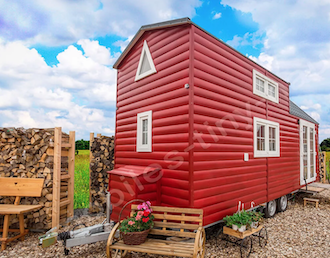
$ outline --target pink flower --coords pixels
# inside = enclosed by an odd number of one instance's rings
[[[135,218],[137,221],[141,220],[142,216],[141,215],[137,215]]]
[[[134,225],[136,223],[133,221],[129,221],[128,224],[130,225]]]
[[[137,208],[138,210],[142,210],[143,205],[142,207],[142,205],[138,205]]]
[[[138,211],[137,215],[142,216],[143,216],[144,212],[142,211]]]

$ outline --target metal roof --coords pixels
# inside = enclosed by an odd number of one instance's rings
[[[113,68],[117,69],[119,65],[129,52],[145,31],[153,30],[162,28],[166,28],[176,26],[187,24],[191,24],[200,29],[223,44],[227,46],[245,58],[266,70],[266,71],[288,84],[290,84],[290,83],[284,80],[251,59],[247,57],[232,47],[220,39],[216,37],[207,31],[191,21],[188,17],[177,19],[176,19],[163,22],[146,25],[142,26],[131,41],[123,52],[119,57],[113,66]]]
[[[290,114],[294,115],[295,116],[299,117],[303,119],[311,122],[316,124],[320,124],[318,122],[311,117],[305,112],[300,108],[293,102],[290,99]]]

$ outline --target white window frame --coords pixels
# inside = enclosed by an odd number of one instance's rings
[[[300,185],[305,185],[303,166],[303,126],[306,126],[307,128],[307,175],[310,175],[310,128],[314,129],[313,130],[313,134],[314,144],[313,148],[314,158],[314,177],[310,177],[306,179],[307,184],[316,180],[316,147],[315,149],[316,143],[316,137],[315,139],[316,133],[315,124],[312,123],[305,120],[300,119],[299,121],[300,131]]]
[[[135,80],[136,81],[140,80],[148,76],[157,72],[151,55],[146,39],[143,44],[143,48],[142,49],[138,66],[136,73]],[[150,65],[151,69],[141,74],[141,71],[144,54],[145,54]]]
[[[269,100],[275,102],[275,103],[279,103],[279,87],[278,83],[272,80],[266,76],[259,72],[255,70],[253,70],[253,92],[254,94]],[[257,89],[257,78],[263,81],[264,81],[264,86],[265,92],[263,92]],[[269,89],[268,88],[270,84],[275,87],[275,97],[268,94]]]
[[[254,157],[280,157],[280,128],[279,123],[263,119],[256,117],[253,118],[254,124],[253,132],[254,138]],[[264,125],[265,127],[265,150],[263,151],[257,150],[257,126],[260,125]],[[269,127],[274,127],[275,129],[276,143],[275,147],[277,149],[274,151],[269,151]]]
[[[151,152],[152,150],[152,111],[145,111],[147,112],[139,113],[137,115],[137,134],[136,141],[137,139],[136,150],[138,152]],[[142,137],[143,139],[142,132],[142,128],[143,124],[142,121],[144,120],[147,119],[148,121],[148,127],[147,144],[142,144]]]

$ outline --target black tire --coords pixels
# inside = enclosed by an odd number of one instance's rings
[[[287,209],[288,205],[288,200],[287,195],[285,195],[277,199],[277,211],[279,212],[283,212]]]
[[[265,212],[265,216],[266,218],[270,218],[274,216],[276,213],[277,208],[276,205],[277,207],[276,203],[277,204],[276,200],[273,200],[269,202],[266,205]]]

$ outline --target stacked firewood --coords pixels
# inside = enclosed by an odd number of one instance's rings
[[[91,144],[91,149],[90,172],[90,206],[89,210],[91,213],[106,212],[106,198],[108,183],[108,172],[114,168],[114,136],[110,137],[102,136],[94,138]]]
[[[44,178],[45,179],[41,197],[37,198],[28,197],[22,198],[20,204],[39,204],[44,207],[37,211],[29,213],[25,217],[25,226],[29,228],[46,229],[51,227],[52,216],[53,184],[53,157],[54,129],[39,129],[7,128],[0,128],[0,177]],[[7,204],[13,204],[15,197],[4,197],[0,196],[0,203]],[[68,166],[68,157],[62,157],[62,171],[65,172]],[[61,186],[61,196],[66,194],[68,186]],[[10,220],[12,224],[18,223],[18,218],[14,216]],[[62,138],[68,139],[68,135],[63,133]],[[4,220],[0,217],[0,224]]]
[[[322,182],[326,182],[326,160],[325,162],[326,157],[325,152],[321,152],[320,150],[319,155],[319,169],[320,181]]]

